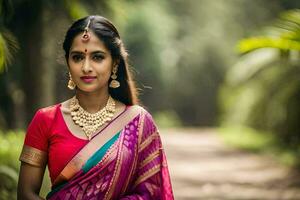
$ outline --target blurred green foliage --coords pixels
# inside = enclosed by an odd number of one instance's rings
[[[18,175],[20,164],[19,157],[23,146],[24,140],[24,131],[21,130],[17,131],[0,131],[0,189],[0,200],[11,200],[16,199],[17,184],[18,180]],[[48,171],[45,172],[43,184],[40,192],[41,196],[45,197],[50,190],[51,184]]]
[[[157,112],[155,113],[154,118],[156,123],[158,127],[163,128],[167,128],[182,127],[181,121],[180,120],[178,116],[174,111],[170,110],[169,111]]]
[[[17,186],[18,176],[17,172],[10,168],[4,165],[0,165],[0,180],[1,178],[0,187],[0,200],[15,200],[17,196]]]
[[[276,135],[270,132],[263,131],[259,131],[255,129],[248,126],[242,126],[233,125],[229,126],[224,126],[218,129],[220,135],[225,143],[233,147],[252,152],[258,153],[262,153],[272,157],[279,162],[287,166],[294,167],[299,164],[298,157],[299,159],[299,153],[297,153],[297,150],[290,148],[282,148],[277,144],[277,140]]]
[[[69,14],[72,19],[78,19],[88,15],[88,13],[84,6],[83,7],[79,0],[64,0],[64,2],[66,9],[67,10]]]
[[[2,27],[2,28],[0,27],[0,67],[0,73],[3,73],[5,68],[6,67],[12,63],[13,57],[19,47],[16,39],[12,34],[12,33]]]
[[[229,127],[224,126],[224,127],[219,128],[219,131],[222,136],[222,137],[226,143],[232,146],[242,149],[255,152],[262,152],[266,151],[272,147],[274,145],[275,139],[273,134],[265,132],[259,132],[256,130],[252,128],[244,126],[227,126]]]
[[[283,51],[290,51],[295,50],[300,51],[300,30],[299,26],[300,22],[300,9],[296,9],[294,10],[290,10],[286,12],[282,12],[279,18],[273,25],[266,28],[264,36],[253,37],[245,39],[240,42],[238,46],[239,51],[242,53],[252,52],[253,51],[260,48],[266,48],[268,47],[277,49]]]
[[[10,131],[6,132],[0,131],[0,161],[1,165],[5,165],[15,170],[19,170],[19,163],[18,156],[20,155],[24,141],[24,132],[20,130],[21,131]]]
[[[291,10],[281,14],[278,20],[267,28],[258,36],[242,40],[238,46],[239,51],[243,54],[237,63],[227,73],[226,83],[221,90],[221,99],[224,111],[221,122],[226,125],[232,124],[252,127],[260,132],[266,132],[271,132],[276,142],[282,149],[293,152],[296,157],[300,157],[300,132],[299,128],[300,110],[299,104],[300,100],[300,26],[300,10]],[[268,136],[262,133],[263,138]]]
[[[12,131],[4,132],[0,131],[0,187],[0,200],[16,199],[17,184],[18,180],[18,175],[19,167],[20,163],[18,159],[19,155],[20,155],[24,140],[24,131]]]

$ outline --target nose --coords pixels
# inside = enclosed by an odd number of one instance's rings
[[[85,59],[85,60],[82,67],[82,72],[87,73],[92,72],[92,68],[88,59]]]

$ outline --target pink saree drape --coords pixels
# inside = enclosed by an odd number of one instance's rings
[[[72,173],[67,173],[60,175],[61,180],[56,181],[56,185],[62,184],[47,198],[51,200],[80,199],[98,200],[103,199],[107,200],[114,199],[130,200],[141,199],[145,200],[152,199],[173,200],[173,195],[172,188],[166,159],[159,134],[151,116],[146,110],[138,106],[131,106],[121,117],[107,127],[110,130],[115,131],[113,127],[118,123],[120,126],[123,122],[124,126],[114,133],[120,132],[119,137],[106,152],[99,162],[89,169],[87,172],[81,169],[76,170],[75,167],[69,167],[70,171],[74,170],[73,174],[68,179],[67,175]],[[80,158],[80,154],[86,152],[84,147],[72,161],[78,166],[82,166],[86,161]],[[96,137],[90,143],[96,142]],[[63,185],[62,181],[67,181]]]

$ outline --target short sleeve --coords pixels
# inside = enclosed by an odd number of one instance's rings
[[[42,151],[47,152],[48,146],[48,141],[47,134],[48,130],[46,121],[42,110],[38,110],[34,116],[28,127],[26,134],[24,145],[33,147]]]
[[[38,110],[34,116],[27,129],[26,135],[22,152],[20,156],[20,161],[22,161],[35,166],[40,167],[44,166],[45,165],[47,161],[48,139],[47,134],[48,130],[47,123],[44,116],[46,114],[42,110]]]

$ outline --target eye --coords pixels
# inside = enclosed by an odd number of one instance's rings
[[[94,56],[93,54],[93,58],[92,56],[93,60],[94,60],[98,62],[102,61],[104,58],[104,56],[100,54],[95,54]]]
[[[76,54],[72,56],[72,60],[75,62],[79,62],[84,59],[83,55],[77,54]]]

